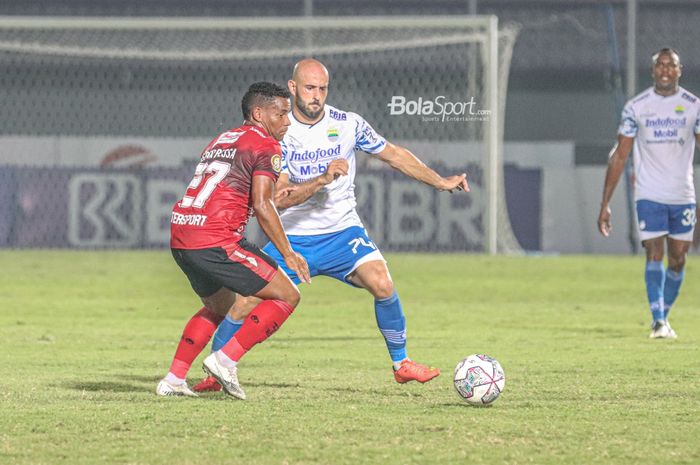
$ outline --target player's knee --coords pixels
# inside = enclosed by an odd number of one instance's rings
[[[235,306],[230,310],[229,315],[233,320],[241,320],[245,318],[248,314],[250,312],[245,310],[247,309],[236,307],[238,306]]]
[[[668,268],[672,270],[677,273],[682,271],[684,267],[686,262],[686,258],[685,254],[679,256],[669,255]]]
[[[296,307],[299,303],[301,299],[301,296],[299,290],[295,286],[292,290],[287,293],[288,294],[284,299],[291,307],[296,308]]]
[[[207,309],[212,312],[223,317],[228,313],[232,306],[235,298],[233,293],[227,289],[223,288],[210,296],[201,298],[202,302]]]
[[[393,281],[387,276],[379,279],[375,282],[372,289],[372,293],[376,299],[387,299],[393,295],[394,291]]]
[[[235,320],[241,320],[245,319],[252,310],[261,300],[254,297],[243,297],[238,295],[236,300],[229,313],[230,317]]]
[[[643,241],[642,243],[645,248],[647,261],[662,261],[664,257],[664,245],[663,238],[656,238]]]

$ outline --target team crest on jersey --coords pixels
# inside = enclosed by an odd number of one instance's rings
[[[676,114],[680,114],[679,115],[684,113],[685,109],[682,105],[677,105],[674,110]]]
[[[339,133],[337,128],[329,128],[327,131],[327,135],[328,139],[332,142],[335,142],[339,136]]]
[[[271,164],[274,171],[278,173],[281,171],[281,156],[277,154],[276,154],[271,157]]]

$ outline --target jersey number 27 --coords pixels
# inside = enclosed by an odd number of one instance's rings
[[[202,162],[197,165],[194,176],[189,184],[185,195],[180,202],[180,206],[184,208],[191,207],[198,208],[202,208],[215,189],[219,182],[223,180],[231,169],[231,164],[220,161],[215,161],[208,163]]]

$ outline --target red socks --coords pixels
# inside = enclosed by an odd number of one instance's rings
[[[187,373],[195,359],[206,346],[220,323],[225,318],[203,307],[191,318],[185,327],[170,368],[170,372],[179,378],[186,378]]]
[[[256,306],[248,316],[240,329],[235,336],[220,350],[233,361],[237,361],[256,344],[262,342],[273,334],[284,322],[295,309],[287,303],[279,300],[265,300]],[[169,371],[177,377],[185,379],[188,371],[196,358],[206,346],[220,323],[225,318],[203,307],[189,321],[185,327]]]
[[[245,320],[243,324],[236,334],[226,345],[221,348],[222,352],[233,361],[237,361],[249,350],[256,344],[265,340],[271,336],[284,322],[294,310],[294,307],[283,301],[277,300],[264,300],[254,308]]]

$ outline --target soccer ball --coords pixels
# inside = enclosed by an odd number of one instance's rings
[[[504,388],[505,382],[505,377],[504,372],[499,362],[495,359],[487,355],[481,354],[473,354],[460,361],[455,368],[454,377],[454,386],[458,394],[463,400],[472,405],[481,406],[485,406],[492,403],[497,399]]]

